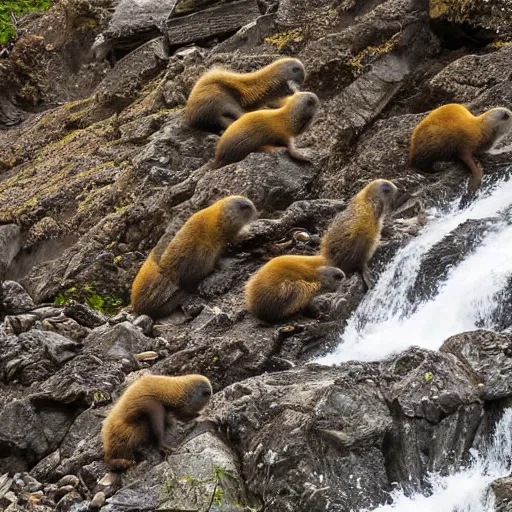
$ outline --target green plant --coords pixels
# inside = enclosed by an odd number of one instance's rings
[[[70,288],[65,291],[60,293],[55,297],[54,302],[55,305],[61,306],[65,304],[70,300],[85,300],[90,307],[107,315],[110,316],[117,314],[124,304],[122,298],[108,297],[103,297],[96,293],[90,284],[85,284],[81,290],[79,290],[75,287]]]
[[[0,45],[7,43],[12,37],[16,35],[16,30],[12,22],[11,13],[18,17],[28,12],[33,11],[45,10],[49,8],[50,4],[50,0],[3,0],[0,4]]]

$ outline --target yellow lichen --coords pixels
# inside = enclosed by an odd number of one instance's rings
[[[277,33],[269,37],[265,38],[264,41],[275,46],[279,50],[281,50],[287,45],[291,42],[302,42],[303,38],[302,32],[300,28],[296,28],[298,29],[294,29]]]
[[[363,68],[363,63],[367,58],[387,54],[394,48],[398,42],[400,33],[397,33],[388,40],[381,45],[376,47],[372,46],[368,46],[357,55],[351,61],[352,65],[360,70]]]

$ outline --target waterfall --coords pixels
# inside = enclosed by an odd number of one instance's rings
[[[471,450],[471,459],[468,465],[463,469],[450,475],[444,476],[434,473],[429,476],[430,491],[428,495],[418,493],[408,498],[403,492],[398,490],[392,493],[392,504],[379,506],[374,512],[384,512],[388,511],[403,512],[495,512],[494,495],[489,489],[490,484],[496,479],[508,476],[512,469],[512,408],[507,408],[497,424],[491,439],[485,442],[477,449]]]
[[[320,364],[334,364],[351,360],[376,361],[414,345],[433,350],[437,350],[445,339],[452,335],[481,328],[494,329],[490,315],[498,306],[498,293],[505,289],[512,272],[512,226],[503,221],[502,211],[512,204],[512,180],[503,179],[487,190],[481,191],[466,209],[459,209],[459,200],[453,201],[444,210],[431,210],[427,224],[419,234],[397,253],[380,277],[374,288],[368,293],[349,320],[336,349],[331,353],[317,360]],[[412,302],[410,296],[421,268],[421,263],[432,247],[459,226],[470,219],[489,219],[489,229],[484,233],[482,242],[459,263],[450,269],[434,296],[419,303]]]

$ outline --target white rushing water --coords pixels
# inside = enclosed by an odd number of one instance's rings
[[[429,478],[431,489],[429,495],[417,494],[410,497],[405,496],[401,491],[396,491],[392,494],[393,504],[380,506],[374,511],[383,512],[389,511],[403,512],[494,512],[495,508],[494,493],[489,490],[490,484],[496,479],[508,476],[512,469],[512,409],[506,409],[491,438],[484,446],[472,451],[472,459],[466,468],[447,476],[441,476],[437,474],[431,474]]]
[[[455,201],[443,212],[432,212],[429,221],[420,234],[399,251],[383,273],[373,289],[368,293],[348,322],[339,344],[333,352],[317,360],[320,364],[334,364],[351,360],[375,361],[414,345],[433,350],[437,350],[445,339],[454,334],[479,328],[494,328],[488,316],[497,306],[496,294],[505,287],[512,272],[512,227],[498,220],[498,215],[503,209],[512,204],[512,180],[496,183],[490,190],[480,192],[479,196],[465,209],[458,209],[459,200]],[[480,245],[461,262],[449,270],[445,280],[440,284],[436,296],[420,304],[411,303],[407,295],[413,288],[423,260],[433,246],[468,219],[495,218]]]

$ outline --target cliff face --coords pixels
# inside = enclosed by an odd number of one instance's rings
[[[421,489],[429,470],[443,471],[466,460],[470,446],[486,435],[512,394],[509,366],[511,334],[480,331],[451,338],[438,353],[414,348],[380,363],[347,363],[333,369],[304,363],[328,349],[365,293],[359,275],[346,280],[338,292],[322,297],[320,319],[295,318],[281,326],[263,327],[244,311],[243,288],[249,276],[272,255],[314,253],[329,221],[367,181],[378,178],[391,179],[401,190],[401,206],[389,217],[371,269],[377,274],[422,227],[424,209],[462,195],[469,177],[462,165],[446,164],[446,172],[425,177],[407,168],[410,132],[427,111],[448,102],[465,103],[475,114],[495,106],[511,107],[512,9],[508,2],[360,1],[199,1],[71,0],[55,2],[47,12],[26,16],[19,25],[23,32],[0,61],[0,270],[3,279],[0,342],[0,473],[0,499],[6,510],[72,510],[86,510],[98,489],[112,496],[102,510],[356,510],[384,503],[396,482],[410,491]],[[283,55],[300,57],[309,74],[304,86],[322,99],[319,120],[296,143],[312,158],[312,164],[296,163],[282,151],[252,154],[241,162],[213,171],[209,166],[218,137],[191,131],[183,123],[183,108],[195,79],[216,63],[242,71],[252,71]],[[184,306],[184,312],[160,323],[119,310],[128,303],[131,282],[148,253],[165,231],[174,234],[191,214],[227,194],[246,194],[261,212],[250,231]],[[164,460],[154,451],[124,478],[122,489],[97,484],[105,472],[99,435],[102,419],[125,384],[145,370],[166,374],[202,373],[210,378],[217,393],[200,425],[176,426],[168,433],[176,452]],[[438,276],[479,241],[482,226],[470,224],[431,253],[416,292],[420,298],[432,292],[429,276]],[[499,152],[482,157],[485,184],[502,175],[512,159],[510,136]],[[505,311],[497,324],[510,327],[509,314]],[[506,482],[500,486],[500,500],[508,497]]]

